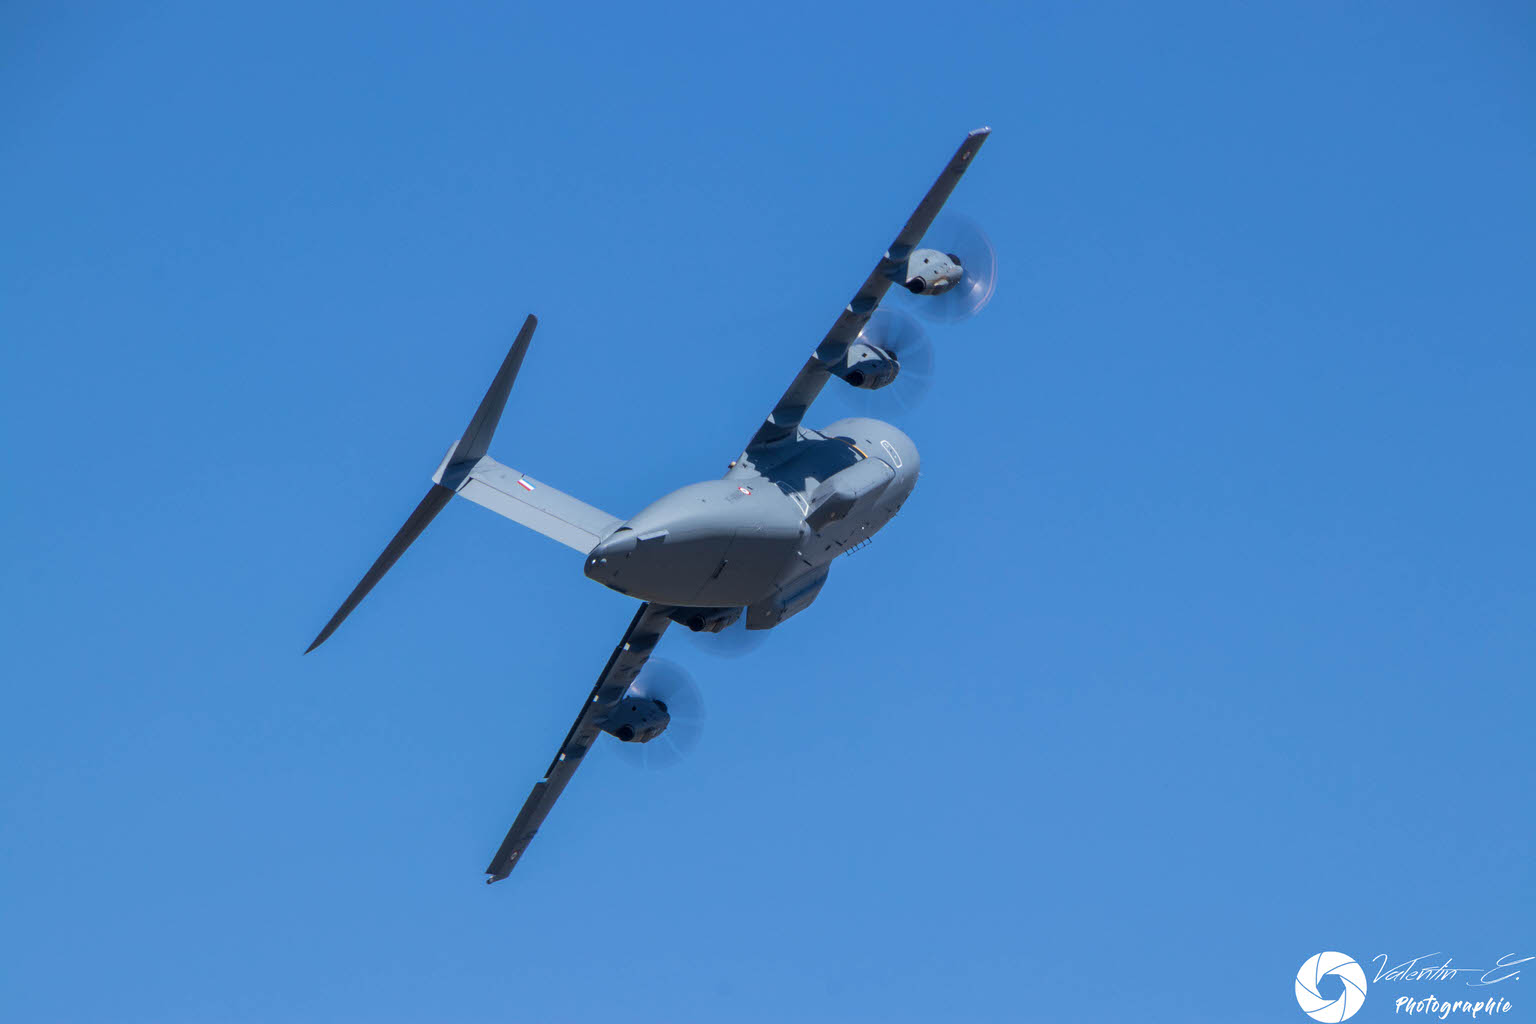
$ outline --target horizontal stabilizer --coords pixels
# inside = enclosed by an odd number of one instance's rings
[[[458,495],[585,554],[622,525],[622,520],[502,464],[487,456],[477,461],[457,489]]]
[[[330,637],[339,626],[446,505],[453,496],[453,491],[445,487],[434,485],[352,592],[306,650],[306,654],[312,651]]]

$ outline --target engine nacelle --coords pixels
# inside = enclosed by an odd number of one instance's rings
[[[917,249],[909,257],[903,285],[914,294],[936,295],[944,293],[960,282],[963,274],[963,266],[958,256],[929,249]]]
[[[894,381],[901,367],[894,356],[880,348],[861,341],[856,341],[849,345],[845,356],[833,370],[836,375],[855,387],[872,390],[884,387]]]
[[[651,698],[626,697],[607,715],[600,728],[624,742],[647,742],[661,735],[670,723],[670,716],[665,703]]]
[[[669,619],[696,632],[719,633],[737,621],[743,612],[741,607],[678,607],[669,612]]]

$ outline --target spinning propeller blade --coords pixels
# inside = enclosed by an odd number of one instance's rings
[[[875,390],[847,387],[838,389],[846,406],[856,415],[876,417],[910,411],[920,403],[931,387],[935,370],[935,355],[933,345],[924,327],[912,316],[898,309],[877,309],[858,336],[858,340],[885,350],[895,357],[900,366],[896,379],[886,387]]]
[[[947,291],[936,295],[910,296],[906,305],[925,318],[933,321],[951,323],[966,319],[978,313],[992,298],[997,282],[997,257],[989,238],[976,222],[962,215],[947,212],[940,217],[923,238],[921,246],[948,254],[962,266],[962,279]]]
[[[745,614],[735,622],[718,633],[710,633],[706,631],[690,632],[689,637],[698,649],[721,657],[736,658],[749,654],[760,648],[767,636],[767,630],[747,630],[745,624]]]
[[[705,717],[701,691],[685,669],[673,662],[652,657],[628,688],[627,695],[651,699],[664,705],[671,720],[662,734],[647,742],[619,742],[618,747],[621,755],[631,763],[651,769],[670,767],[696,748],[702,735]]]

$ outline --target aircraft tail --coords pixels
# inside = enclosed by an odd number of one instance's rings
[[[486,454],[538,322],[535,316],[529,314],[464,433],[453,445],[434,475],[432,488],[304,653],[308,653],[328,639],[456,493],[585,553],[621,523],[616,518],[495,462]]]

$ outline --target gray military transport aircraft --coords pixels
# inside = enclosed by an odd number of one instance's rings
[[[874,315],[892,283],[902,285],[948,320],[974,312],[991,297],[996,261],[975,260],[920,246],[946,200],[989,135],[985,127],[969,133],[883,256],[723,478],[690,484],[659,499],[625,521],[490,458],[487,450],[538,321],[529,315],[463,435],[452,445],[432,478],[431,489],[305,653],[323,644],[455,494],[584,553],[587,577],[643,601],[553,760],[533,789],[489,866],[487,883],[507,878],[599,734],[604,732],[627,744],[645,744],[661,736],[673,719],[666,702],[635,683],[670,622],[698,632],[718,633],[744,616],[746,630],[768,630],[808,607],[820,593],[834,558],[868,540],[897,514],[919,478],[919,455],[911,439],[891,424],[864,417],[844,418],[818,430],[803,426],[803,416],[831,377],[871,392],[886,388],[901,374],[904,334]]]

